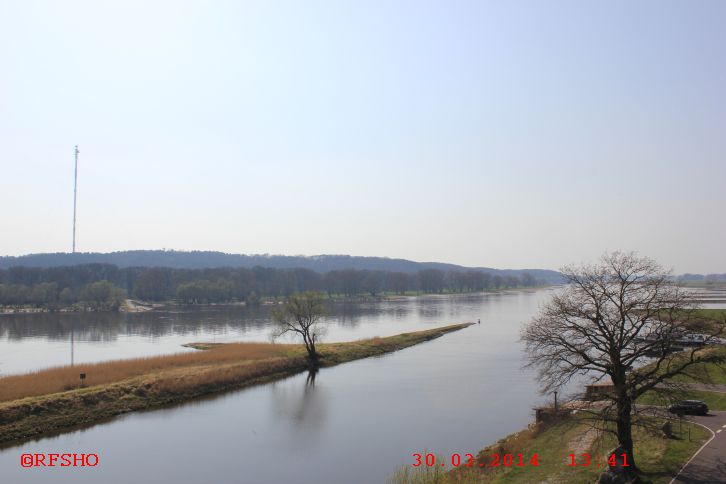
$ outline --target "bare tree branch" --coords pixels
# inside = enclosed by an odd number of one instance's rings
[[[695,321],[693,315],[697,306],[687,292],[674,284],[671,274],[650,258],[631,253],[615,252],[603,255],[598,264],[566,267],[561,270],[569,284],[549,301],[523,330],[521,336],[526,346],[529,367],[537,368],[543,393],[563,388],[577,375],[590,375],[594,380],[611,379],[614,390],[605,407],[593,412],[606,422],[613,421],[620,444],[632,455],[633,448],[632,435],[633,415],[637,416],[634,401],[648,391],[661,386],[669,387],[668,380],[700,362],[714,361],[720,358],[706,347],[724,333],[726,323]],[[703,345],[684,350],[679,344],[686,334],[695,331],[702,335]]]

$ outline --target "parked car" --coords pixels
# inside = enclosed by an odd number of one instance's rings
[[[707,404],[701,401],[695,400],[684,400],[671,405],[668,409],[669,412],[680,415],[690,414],[695,415],[707,415],[709,411]]]

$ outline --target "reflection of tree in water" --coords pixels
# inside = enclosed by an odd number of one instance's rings
[[[294,378],[271,384],[272,406],[276,419],[282,422],[292,422],[293,437],[300,438],[299,444],[304,445],[312,438],[317,438],[321,436],[326,417],[327,397],[324,389],[315,385],[318,369],[308,371],[304,384],[301,389],[299,378]]]
[[[271,329],[270,306],[213,305],[209,306],[182,306],[142,313],[64,313],[0,314],[0,344],[12,348],[13,343],[35,341],[34,349],[42,351],[43,343],[70,342],[72,333],[76,343],[102,343],[117,348],[130,343],[128,337],[156,339],[163,343],[165,337],[175,336],[187,342],[214,338],[218,336],[247,334],[264,335]],[[354,330],[363,325],[394,326],[401,323],[441,323],[458,321],[484,316],[485,312],[496,313],[501,305],[516,296],[498,293],[470,294],[339,301],[330,302],[327,320],[331,325]],[[27,361],[33,367],[35,358],[15,352],[14,361]]]
[[[443,313],[440,307],[430,306],[420,306],[417,312],[419,317],[423,319],[440,319]]]
[[[102,312],[9,314],[0,315],[0,338],[10,340],[44,337],[50,340],[68,340],[72,329],[77,341],[112,342],[121,336],[161,337],[171,335],[193,335],[203,332],[220,333],[233,332],[263,332],[271,326],[270,305],[256,306],[181,306],[168,310],[143,313],[106,313]],[[443,298],[420,297],[401,300],[338,301],[328,304],[329,312],[326,321],[342,327],[354,328],[366,321],[375,320],[392,323],[412,318],[439,319],[446,313],[457,312],[457,303]]]
[[[327,305],[329,312],[324,321],[336,324],[341,327],[354,328],[358,326],[362,321],[374,319],[393,321],[404,319],[410,314],[411,309],[407,307],[399,301],[376,300],[370,301],[347,301],[343,300],[334,302]]]
[[[10,340],[20,340],[26,338],[33,338],[44,337],[51,340],[68,340],[72,331],[76,338],[92,341],[115,341],[125,315],[118,313],[102,313],[47,313],[6,315],[0,318],[0,337]]]
[[[463,316],[468,316],[484,307],[490,302],[498,300],[510,295],[496,292],[497,293],[475,293],[449,294],[438,296],[430,295],[422,296],[412,301],[418,315],[422,319],[430,320],[455,319],[459,318]],[[517,296],[518,292],[513,294]]]
[[[68,340],[72,330],[77,340],[99,342],[115,341],[119,335],[158,337],[177,335],[195,334],[201,332],[217,332],[222,333],[232,330],[245,331],[252,330],[262,330],[270,325],[269,308],[247,308],[243,306],[213,307],[139,313],[108,313],[104,312],[8,314],[0,316],[0,338],[11,340],[42,337],[52,340]]]
[[[309,387],[310,388],[315,386],[315,379],[317,374],[319,370],[316,368],[314,368],[310,370],[309,369],[308,374],[306,380],[306,391]]]

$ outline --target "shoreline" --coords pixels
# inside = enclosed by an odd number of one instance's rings
[[[54,308],[40,307],[0,307],[0,315],[67,313],[142,313],[168,309],[189,308],[230,307],[243,307],[249,305],[244,301],[232,301],[220,303],[188,304],[180,303],[174,300],[158,301],[148,301],[126,298],[117,310],[101,308],[67,306]],[[352,302],[391,301],[422,297],[462,297],[478,295],[503,293],[520,291],[535,290],[557,287],[557,284],[545,284],[547,285],[530,286],[494,289],[490,290],[465,292],[428,292],[397,294],[381,294],[373,296],[366,294],[354,296],[326,296],[326,301],[335,302]],[[262,299],[257,305],[261,306],[277,304],[278,300],[272,299]]]
[[[308,370],[309,366],[303,345],[255,344],[234,343],[211,346],[193,342],[196,347],[210,348],[191,353],[192,357],[162,356],[151,359],[121,360],[87,366],[94,369],[117,370],[121,367],[137,364],[151,364],[151,369],[126,378],[88,386],[0,401],[0,445],[4,448],[19,444],[26,439],[39,438],[74,428],[98,423],[122,414],[140,410],[154,409],[173,404],[183,403],[195,398],[265,383]],[[463,329],[474,323],[463,323],[382,338],[374,338],[343,343],[319,344],[320,367],[324,368],[359,359],[387,354],[437,338],[447,333]],[[10,376],[0,379],[0,383],[24,383],[33,388],[39,387],[31,380],[41,382],[52,378],[51,384],[56,384],[56,374],[64,372],[75,375],[84,367],[80,366],[58,368],[25,375]],[[262,356],[255,357],[244,354],[249,348],[265,350]]]

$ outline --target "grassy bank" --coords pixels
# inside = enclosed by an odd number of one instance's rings
[[[182,402],[191,398],[268,381],[306,370],[308,365],[303,346],[259,343],[237,343],[217,345],[196,345],[208,349],[192,353],[55,368],[29,374],[0,378],[0,443],[8,443],[99,421],[127,412]],[[444,334],[467,327],[471,323],[466,323],[388,337],[341,343],[320,344],[318,347],[323,367],[372,356],[385,354],[436,338]],[[86,373],[85,387],[79,387],[79,373]]]
[[[726,410],[726,393],[711,392],[705,389],[689,388],[690,384],[711,384],[722,385],[726,384],[726,345],[711,346],[704,349],[699,358],[710,358],[708,362],[698,362],[688,367],[684,373],[675,376],[669,381],[684,384],[682,389],[673,389],[668,391],[664,389],[655,389],[644,394],[637,401],[641,404],[667,406],[679,400],[690,399],[705,401],[711,410]],[[723,310],[710,310],[720,312]]]
[[[701,383],[726,384],[726,346],[720,345],[705,349],[701,357],[706,356],[712,361],[704,362],[698,362],[687,368],[685,372],[672,378],[672,381],[684,383]]]
[[[414,468],[410,465],[399,470],[389,481],[394,484],[466,483],[530,483],[534,482],[563,483],[596,483],[601,473],[606,469],[608,452],[616,446],[616,440],[612,434],[595,430],[585,420],[573,417],[542,429],[525,430],[509,436],[479,452],[472,467],[424,467]],[[642,473],[642,483],[667,484],[681,467],[711,434],[700,426],[684,423],[682,427],[674,425],[674,438],[665,438],[659,433],[640,428],[634,429],[635,454]],[[492,454],[504,455],[511,454],[516,458],[517,454],[523,454],[525,466],[491,467]],[[528,464],[534,454],[538,455],[538,467]],[[571,453],[576,454],[576,466],[569,466]],[[584,452],[590,455],[590,466],[585,466]]]
[[[612,433],[595,431],[583,419],[572,417],[546,428],[527,429],[507,437],[479,452],[471,467],[452,467],[451,456],[435,456],[436,466],[421,465],[415,468],[409,464],[399,469],[388,481],[394,484],[465,483],[525,483],[536,482],[557,483],[562,482],[595,483],[607,466],[607,455],[618,443]],[[673,423],[674,438],[665,438],[661,432],[638,427],[634,428],[635,453],[644,483],[667,483],[709,437],[710,433],[698,425],[677,421]],[[715,345],[704,349],[699,358],[710,357],[712,361],[701,361],[689,367],[688,372],[672,380],[683,383],[703,383],[726,384],[726,345]],[[639,404],[667,405],[675,401],[689,398],[705,401],[711,410],[726,410],[726,394],[685,388],[683,392],[669,393],[658,390],[647,393],[638,400]],[[683,320],[689,323],[693,331],[715,331],[721,328],[726,320],[726,309],[698,309],[681,312]],[[536,452],[539,466],[528,465],[505,467],[491,467],[492,454],[502,455],[511,454],[515,463],[521,453],[526,464]],[[666,420],[653,418],[649,425],[657,430]],[[570,453],[576,454],[578,466],[568,466]],[[583,466],[582,453],[590,454],[591,465]],[[440,466],[439,462],[447,462],[446,466]]]
[[[710,410],[721,411],[726,410],[726,393],[721,393],[698,390],[672,391],[667,391],[656,389],[644,394],[638,401],[639,404],[648,405],[667,406],[681,400],[690,399],[703,401],[707,404]]]
[[[695,332],[702,332],[723,337],[726,336],[723,331],[726,323],[726,309],[702,309],[697,309],[681,310],[675,313],[676,317],[682,320],[684,325]]]

